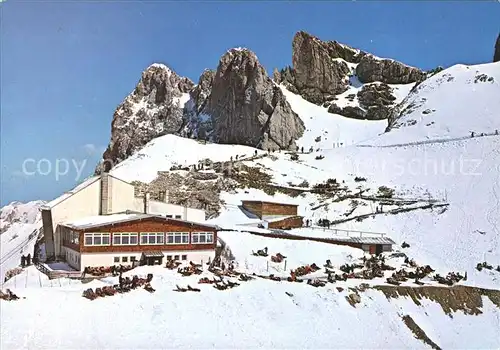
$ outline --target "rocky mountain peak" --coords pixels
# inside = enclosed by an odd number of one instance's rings
[[[285,149],[293,146],[295,140],[302,135],[304,128],[302,121],[292,110],[280,89],[270,78],[254,53],[247,49],[231,49],[221,57],[216,71],[213,77],[211,93],[208,99],[204,113],[208,114],[212,119],[214,127],[212,137],[216,142],[242,144],[265,148],[280,148]]]
[[[500,32],[499,34],[496,41],[495,50],[494,55],[493,62],[497,62],[500,61]]]
[[[115,111],[112,122],[111,140],[103,156],[106,161],[97,168],[97,173],[101,170],[109,170],[112,166],[125,159],[148,142],[161,135],[169,133],[177,133],[183,126],[183,109],[185,100],[189,100],[189,92],[195,85],[190,79],[180,76],[164,64],[155,63],[146,68],[143,72],[140,79],[132,93],[125,98]]]

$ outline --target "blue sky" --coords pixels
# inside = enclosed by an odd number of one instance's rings
[[[0,4],[1,42],[1,167],[0,200],[2,205],[14,200],[52,199],[82,180],[91,173],[109,141],[112,116],[115,108],[135,86],[144,68],[155,61],[165,63],[178,73],[196,81],[204,68],[215,68],[221,55],[230,47],[245,46],[255,51],[261,62],[269,70],[291,64],[291,41],[296,31],[305,30],[325,40],[336,40],[381,56],[393,58],[424,69],[461,63],[471,64],[491,61],[496,38],[500,29],[500,3],[471,1],[423,1],[274,2],[157,2],[123,1],[109,2],[75,1],[55,2],[7,0]],[[40,173],[29,175],[22,172],[25,159],[26,171],[33,172],[40,161]]]

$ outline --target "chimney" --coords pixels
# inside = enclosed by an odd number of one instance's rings
[[[109,179],[108,174],[107,172],[103,172],[102,171],[101,176],[100,201],[100,215],[107,215],[110,211],[110,207],[111,205],[110,200],[110,196],[111,192]]]
[[[149,200],[150,196],[149,192],[145,192],[144,194],[143,201],[143,208],[144,214],[148,214],[149,210]]]

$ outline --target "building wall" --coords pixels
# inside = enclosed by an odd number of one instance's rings
[[[84,267],[90,266],[93,267],[119,265],[131,265],[131,257],[135,257],[138,262],[141,258],[142,252],[132,252],[128,253],[122,252],[105,252],[101,253],[81,253],[81,267],[77,268],[83,272]],[[178,255],[180,260],[184,254],[186,256],[185,262],[191,261],[194,263],[206,263],[213,260],[215,256],[215,250],[210,249],[208,250],[184,251],[163,251],[164,256],[163,260],[164,264],[169,256],[173,258]],[[115,262],[115,257],[119,257],[120,263]],[[123,262],[123,257],[127,258],[127,262]]]
[[[217,230],[199,225],[190,225],[179,223],[149,221],[145,221],[117,224],[111,226],[85,230],[80,232],[80,245],[79,250],[83,253],[123,252],[126,253],[131,252],[154,251],[172,251],[215,250],[217,239]],[[84,246],[84,232],[103,232],[107,233],[122,232],[191,232],[211,232],[214,236],[213,242],[205,244],[180,244],[150,245],[128,245],[124,246],[120,245],[115,246],[111,245],[107,246]],[[111,240],[112,243],[112,235]]]
[[[110,206],[110,213],[118,213],[123,212],[127,210],[135,210],[131,208],[135,205],[134,189],[133,185],[116,178],[112,176],[108,175],[109,196],[110,198],[109,202]],[[142,212],[143,212],[143,203],[141,199],[141,205],[140,210],[136,210]]]
[[[302,217],[299,216],[288,218],[278,221],[268,222],[268,228],[273,229],[299,228],[303,226],[303,221]]]
[[[252,202],[242,201],[242,205],[244,209],[250,212],[255,215],[256,215],[260,218],[262,218],[262,209],[263,207],[261,202]]]
[[[100,178],[78,192],[72,195],[51,209],[52,219],[55,255],[61,255],[61,236],[57,232],[58,225],[61,223],[86,217],[99,215],[100,211]],[[44,233],[46,228],[44,224]]]
[[[265,215],[297,215],[297,206],[293,205],[283,204],[267,203],[263,203],[262,208],[262,214]]]
[[[297,206],[295,205],[275,203],[260,202],[242,201],[243,208],[258,216],[260,219],[264,215],[285,215],[289,216],[293,215],[297,215]]]

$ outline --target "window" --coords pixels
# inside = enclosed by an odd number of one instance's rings
[[[179,259],[179,255],[175,255],[174,258],[174,260],[178,261]]]
[[[213,241],[214,237],[212,232],[193,232],[192,234],[192,238],[191,243],[194,244],[209,244],[213,243]]]
[[[63,236],[63,242],[66,243],[74,244],[78,245],[79,243],[79,232],[76,232],[72,230],[69,230],[65,229]]]
[[[172,218],[174,216],[170,215],[166,215],[166,218]]]
[[[169,232],[165,235],[167,235],[167,239],[166,243],[169,244],[189,244],[189,233],[187,232]]]
[[[153,233],[141,233],[141,236],[140,234],[141,239],[140,244],[143,245],[160,245],[165,244],[165,240],[164,233],[160,232],[157,232]]]
[[[122,262],[124,263],[128,262],[128,257],[124,256],[122,258]]]
[[[175,219],[180,219],[183,217],[180,215],[175,215]]]
[[[113,233],[113,245],[137,245],[138,243],[138,234],[136,233]]]
[[[119,263],[120,262],[120,258],[118,257],[114,257],[114,263]]]
[[[135,256],[131,256],[130,259],[131,262],[135,262],[136,261],[136,257]]]
[[[160,190],[158,195],[159,201],[164,202],[165,202],[166,195],[166,191],[164,190],[161,191]]]
[[[172,256],[171,255],[167,255],[167,259],[168,261],[172,260]]]
[[[183,260],[187,260],[187,255],[182,255],[181,259]]]
[[[85,233],[85,239],[84,237],[85,246],[109,246],[110,244],[110,234],[108,233]]]

